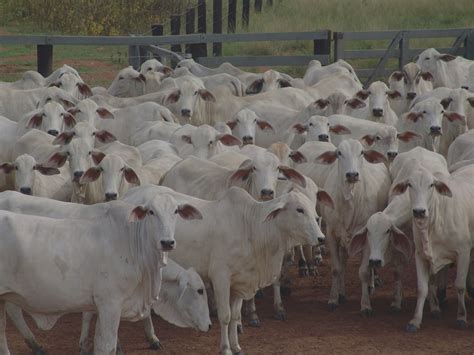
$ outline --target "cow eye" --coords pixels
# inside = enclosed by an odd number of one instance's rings
[[[150,215],[154,215],[154,211],[153,210],[149,210],[148,213]]]
[[[304,210],[302,208],[298,208],[295,210],[299,213],[304,214]]]
[[[64,113],[61,113],[60,116],[63,117],[64,117]]]
[[[427,113],[426,109],[424,112],[423,110],[423,114],[426,114]]]
[[[252,171],[256,171],[257,170],[256,167],[251,168],[254,170]]]
[[[195,91],[194,95],[195,97],[198,93],[198,91]]]
[[[15,166],[15,170],[19,170],[18,166]]]
[[[391,229],[388,229],[386,232],[388,235],[391,231]]]
[[[379,140],[383,139],[379,136],[374,137],[377,139],[375,140]]]
[[[316,217],[316,221],[319,225],[321,218],[321,217]]]
[[[88,155],[91,155],[92,153],[92,151],[90,151],[89,150]]]
[[[338,156],[342,156],[342,154],[339,150],[337,153]]]
[[[147,70],[147,71],[151,71],[152,69],[150,66]]]
[[[122,76],[121,76],[117,79],[122,80],[125,78]]]
[[[209,141],[209,145],[212,145],[213,143],[213,141]]]
[[[66,152],[67,155],[70,156],[70,152]]]
[[[430,183],[430,188],[434,187],[434,183],[432,183],[431,185]]]
[[[257,123],[257,119],[254,119],[254,123]]]
[[[198,294],[203,295],[204,294],[204,290],[203,289],[199,289],[197,290]]]
[[[313,125],[313,123],[309,123],[309,126],[312,127]]]
[[[429,57],[425,57],[425,60],[429,60],[431,58]]]

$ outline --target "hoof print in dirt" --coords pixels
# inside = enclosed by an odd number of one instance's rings
[[[441,311],[435,310],[437,311],[432,311],[431,313],[431,317],[434,319],[441,319]]]
[[[243,327],[240,323],[238,326],[237,324],[237,330],[238,334],[243,334]]]
[[[338,297],[338,304],[345,304],[346,302],[346,298],[345,296],[340,294]]]
[[[414,333],[418,332],[419,328],[416,325],[409,323],[406,328],[406,331],[409,333]]]
[[[160,342],[158,341],[156,341],[150,344],[150,349],[155,350],[162,350],[163,348]]]
[[[460,330],[464,330],[468,328],[468,325],[466,321],[462,320],[457,320],[456,323],[456,328]]]
[[[363,317],[368,317],[366,318],[373,316],[374,313],[372,309],[368,309],[369,308],[365,309],[362,309],[360,312]]]
[[[253,319],[249,321],[249,326],[254,327],[260,327],[261,325],[260,321],[258,320],[260,319]]]
[[[400,314],[401,312],[401,308],[396,307],[394,306],[390,306],[389,311],[390,314]]]
[[[292,291],[290,287],[281,287],[280,291],[281,295],[281,296],[285,297],[289,297],[290,296]]]
[[[329,311],[333,312],[334,311],[337,309],[338,305],[339,304],[333,303],[329,303],[328,306]]]

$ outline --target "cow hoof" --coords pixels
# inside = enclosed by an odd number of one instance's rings
[[[151,343],[150,344],[150,349],[155,350],[159,350],[163,349],[162,345],[161,345],[160,341],[155,341]]]
[[[244,355],[244,352],[242,351],[237,351],[239,352],[235,352],[234,355]]]
[[[279,312],[275,314],[274,315],[274,319],[282,321],[285,321],[286,319],[286,314],[283,312]]]
[[[420,328],[415,325],[411,323],[409,323],[406,328],[406,331],[409,333],[416,333],[419,329]]]
[[[474,299],[474,288],[467,288],[467,293],[471,299]]]
[[[466,321],[464,320],[456,320],[456,328],[462,330],[464,330],[468,328],[468,325]]]
[[[250,320],[249,321],[249,326],[254,327],[260,327],[261,325],[260,321],[258,320],[260,319],[252,319]]]
[[[383,286],[383,282],[377,275],[374,280],[374,284],[375,288],[381,288]]]
[[[84,350],[81,349],[80,351],[80,355],[93,355],[93,352],[92,351],[88,351]],[[36,352],[35,353],[36,355]]]
[[[337,309],[338,305],[335,303],[329,303],[328,306],[329,307],[329,311],[333,312],[334,311]]]
[[[282,287],[281,286],[280,291],[281,296],[285,297],[289,297],[291,295],[291,291],[292,292],[290,287]]]
[[[367,318],[372,316],[374,313],[372,309],[366,308],[367,309],[362,309],[360,312],[363,317],[367,317]]]
[[[437,310],[435,310],[431,312],[431,317],[434,319],[441,319],[441,311]]]
[[[339,294],[338,299],[338,303],[340,304],[344,304],[346,303],[346,299],[345,295]]]
[[[400,314],[401,312],[401,308],[394,306],[390,306],[389,311],[390,314]]]
[[[264,297],[264,295],[263,290],[258,290],[255,295],[255,298],[258,299],[263,299]]]
[[[305,277],[309,276],[309,272],[307,268],[300,268],[299,271],[299,276],[301,277]]]

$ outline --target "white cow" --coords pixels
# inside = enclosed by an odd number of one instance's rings
[[[61,74],[56,80],[48,86],[55,86],[63,90],[79,100],[84,99],[93,95],[92,91],[88,85],[84,83],[80,76],[70,72],[66,72]]]
[[[468,75],[468,76],[465,81],[461,86],[463,89],[467,90],[472,93],[474,93],[474,64],[471,64],[469,68]]]
[[[206,89],[210,90],[214,90],[219,86],[224,86],[228,87],[231,91],[233,95],[238,96],[245,96],[246,92],[245,84],[241,82],[238,78],[232,75],[225,73],[220,73],[211,75],[199,77],[202,81]],[[195,76],[186,68],[178,68],[175,72],[174,77],[189,76]]]
[[[180,124],[170,122],[150,121],[148,122],[144,122],[136,127],[130,134],[130,145],[138,146],[148,141],[156,139],[165,141],[169,141],[173,134],[176,130],[182,127]]]
[[[346,135],[351,134],[351,130],[343,125],[338,124],[332,125],[329,122],[328,117],[322,116],[311,116],[304,124],[298,123],[294,124],[293,127],[296,133],[301,134],[306,133],[305,140],[306,142],[313,141],[317,141],[330,142],[330,132],[334,135]]]
[[[155,72],[162,73],[168,76],[173,74],[173,69],[161,63],[161,62],[154,58],[144,61],[140,68],[140,73],[145,74],[150,71]]]
[[[130,66],[121,70],[120,70],[116,77],[107,90],[107,93],[113,96],[120,97],[131,97],[140,96],[145,94],[146,81],[145,76],[138,71],[134,70],[132,66]]]
[[[268,70],[261,74],[261,77],[256,79],[252,81],[246,80],[247,85],[246,94],[255,94],[269,91],[274,90],[280,88],[289,87],[293,86],[290,84],[291,76],[287,75],[274,70]]]
[[[311,60],[308,65],[308,67],[303,78],[304,84],[308,86],[311,86],[316,84],[323,79],[332,76],[343,73],[351,75],[354,80],[361,85],[356,73],[352,66],[347,62],[341,59],[336,62],[325,66],[322,66],[320,62],[316,60]]]
[[[27,71],[23,73],[22,78],[14,82],[0,82],[0,88],[6,88],[20,90],[26,90],[38,88],[44,86],[45,82],[45,78],[39,73],[35,71]]]
[[[447,156],[447,160],[450,172],[452,172],[458,168],[467,165],[474,163],[474,130],[472,129],[456,138],[449,148]]]
[[[235,115],[231,121],[227,122],[227,124],[231,129],[234,135],[242,141],[244,145],[247,144],[253,144],[255,141],[257,125],[260,130],[265,131],[274,131],[274,130],[271,124],[263,119],[257,116],[255,112],[249,109],[245,108],[240,111]]]

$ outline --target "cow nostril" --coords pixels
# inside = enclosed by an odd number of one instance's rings
[[[73,174],[75,178],[79,178],[83,176],[84,172],[82,171],[75,171]]]
[[[319,141],[328,142],[329,140],[329,136],[325,134],[322,134],[318,136]]]
[[[249,136],[244,136],[242,139],[243,143],[246,144],[252,144],[253,142],[253,137]]]
[[[20,192],[23,194],[27,195],[31,195],[32,193],[31,188],[27,187],[22,187],[21,189],[20,187]]]
[[[324,243],[325,242],[325,238],[321,237],[318,237],[318,242],[320,243]]]
[[[426,217],[426,210],[424,209],[413,209],[413,216],[416,218],[422,218]]]
[[[387,152],[387,155],[390,160],[393,160],[398,154],[398,152]]]
[[[181,112],[182,116],[189,117],[191,116],[191,111],[188,109],[182,109]]]
[[[174,245],[175,245],[175,241],[173,240],[161,240],[160,243],[163,249],[165,250],[169,250],[173,249]]]
[[[267,199],[272,199],[274,194],[274,191],[269,189],[262,189],[261,192],[261,198],[266,200]]]
[[[118,196],[118,194],[116,193],[106,193],[105,196],[107,201],[116,200]]]
[[[60,133],[56,130],[48,130],[47,133],[53,136],[56,136]]]
[[[407,93],[407,98],[408,100],[412,100],[416,97],[416,93],[412,92],[408,92],[410,93]]]
[[[373,114],[375,117],[379,117],[383,116],[384,111],[382,110],[384,109],[373,109]]]
[[[372,268],[376,267],[380,267],[381,265],[381,260],[379,259],[370,259],[369,262],[369,267],[373,267]]]
[[[359,173],[357,172],[350,172],[346,173],[346,179],[350,182],[355,182],[359,180]]]
[[[431,126],[430,129],[430,134],[433,135],[441,135],[441,127],[439,126]]]

